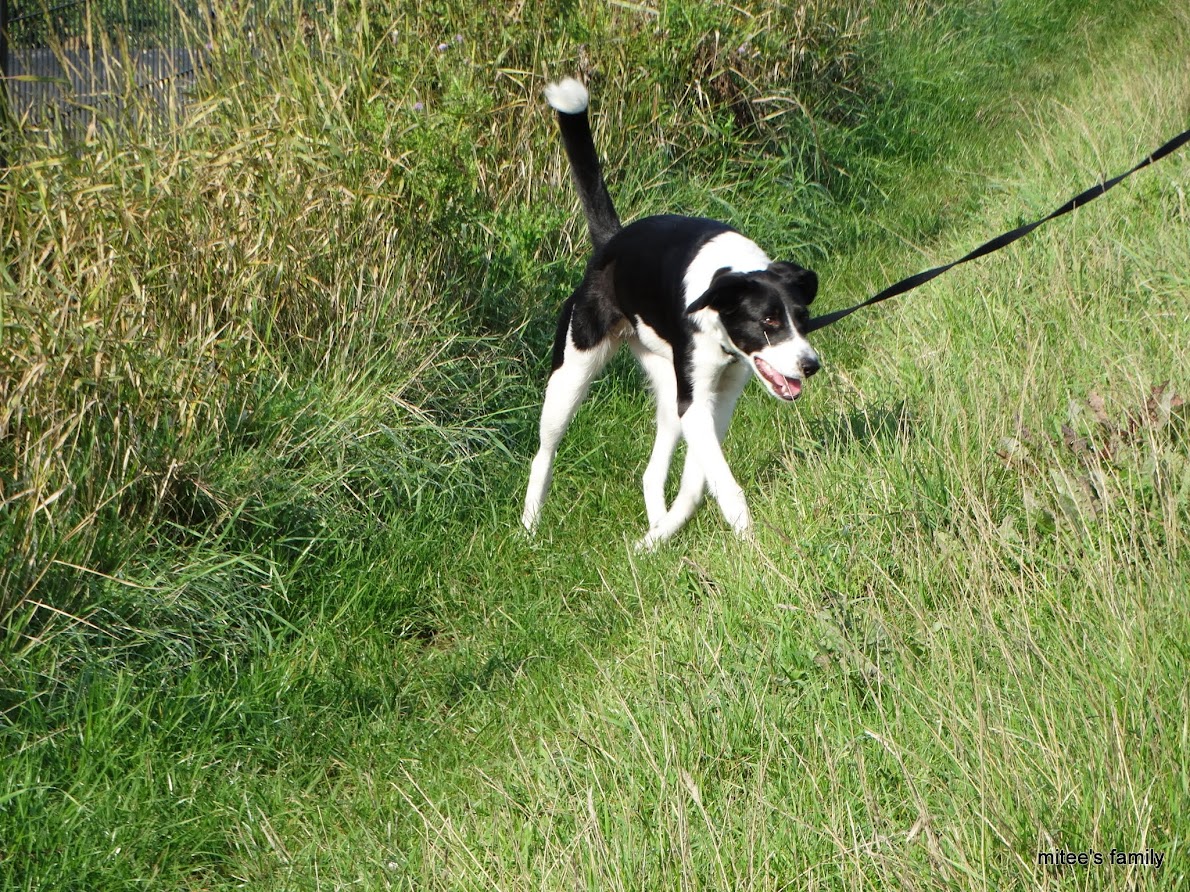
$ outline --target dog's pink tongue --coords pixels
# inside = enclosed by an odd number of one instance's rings
[[[800,394],[802,385],[800,379],[783,376],[763,359],[756,357],[755,362],[757,368],[767,381],[771,384],[778,395],[783,398],[789,400],[796,399]]]

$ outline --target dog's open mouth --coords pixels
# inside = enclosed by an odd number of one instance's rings
[[[766,382],[773,393],[780,398],[789,401],[797,399],[801,395],[802,383],[800,378],[783,376],[765,360],[757,356],[753,356],[752,359],[758,372]]]

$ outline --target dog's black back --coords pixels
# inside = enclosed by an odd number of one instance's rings
[[[704,246],[717,235],[734,231],[730,226],[714,220],[674,215],[659,215],[636,221],[616,233],[592,255],[585,279],[568,302],[567,323],[573,321],[572,336],[579,349],[589,349],[607,336],[608,332],[623,324],[634,325],[640,320],[671,344],[681,341],[689,322],[680,310],[686,305],[681,280],[665,274],[666,270],[685,270]],[[560,347],[555,343],[554,369],[561,362]]]

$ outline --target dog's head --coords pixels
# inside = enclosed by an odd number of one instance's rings
[[[807,341],[808,308],[817,293],[817,277],[814,272],[789,262],[773,262],[766,269],[748,272],[734,272],[725,267],[715,273],[706,292],[687,308],[688,315],[711,309],[717,314],[724,349],[749,362],[770,393],[781,400],[792,401],[801,396],[802,380],[815,374],[820,366],[818,355]]]

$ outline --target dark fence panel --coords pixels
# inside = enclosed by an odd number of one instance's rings
[[[0,0],[6,21],[0,44],[10,111],[19,119],[35,121],[89,109],[116,110],[121,98],[138,91],[164,101],[171,89],[191,81],[201,62],[203,38],[213,33],[213,9],[200,0]]]

